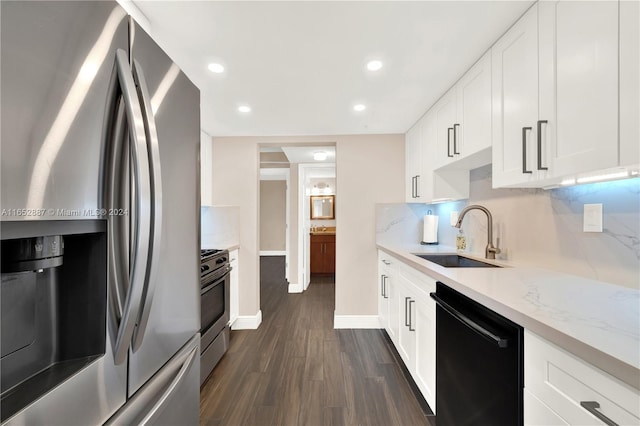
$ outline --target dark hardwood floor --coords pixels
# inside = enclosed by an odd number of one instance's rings
[[[263,321],[258,330],[232,330],[230,348],[201,389],[200,424],[206,425],[429,425],[427,417],[395,358],[393,350],[381,330],[333,330],[334,298],[333,277],[314,277],[307,291],[301,294],[289,294],[284,279],[284,257],[262,257],[261,262],[261,305]]]

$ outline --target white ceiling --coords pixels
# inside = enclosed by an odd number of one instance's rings
[[[149,21],[151,34],[201,90],[201,117],[203,130],[213,136],[328,135],[341,134],[404,133],[491,45],[530,5],[533,1],[357,1],[353,2],[303,1],[274,2],[266,1],[151,1],[135,0],[135,4]],[[385,66],[376,73],[366,71],[365,63],[374,58],[382,60]],[[214,61],[222,62],[226,68],[223,74],[216,75],[207,70],[207,64]],[[253,109],[248,115],[237,112],[239,104],[249,104]],[[364,103],[368,109],[359,113],[351,109],[355,103]]]

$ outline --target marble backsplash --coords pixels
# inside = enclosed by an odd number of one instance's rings
[[[227,249],[231,247],[239,246],[239,206],[203,206],[201,209],[201,249]]]
[[[461,211],[467,204],[481,204],[492,212],[494,224],[494,245],[499,237],[502,253],[496,257],[535,266],[640,289],[640,178],[560,188],[552,190],[532,189],[491,189],[491,166],[486,166],[471,171],[469,200],[437,204],[380,204],[376,206],[376,233],[378,242],[394,244],[416,243],[421,241],[423,216],[430,210],[439,217],[438,236],[439,244],[454,247],[458,229],[450,226],[450,211]],[[467,239],[467,252],[482,256],[487,242],[487,218],[481,211],[471,211],[464,219],[462,228]],[[603,233],[583,233],[583,204],[603,203]]]

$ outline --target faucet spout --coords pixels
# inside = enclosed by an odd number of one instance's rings
[[[469,205],[462,210],[459,215],[458,220],[455,227],[460,228],[464,217],[470,210],[479,210],[484,212],[487,217],[487,222],[488,224],[487,229],[488,233],[487,238],[488,242],[485,251],[485,259],[495,259],[495,255],[501,252],[501,250],[493,245],[493,239],[492,235],[493,231],[492,216],[490,212],[486,207],[479,205]]]

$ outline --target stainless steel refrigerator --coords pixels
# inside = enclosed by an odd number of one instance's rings
[[[198,424],[199,414],[199,133],[199,90],[159,47],[115,1],[1,1],[1,175],[2,301],[2,398],[0,408],[3,424],[87,425],[92,424]]]

